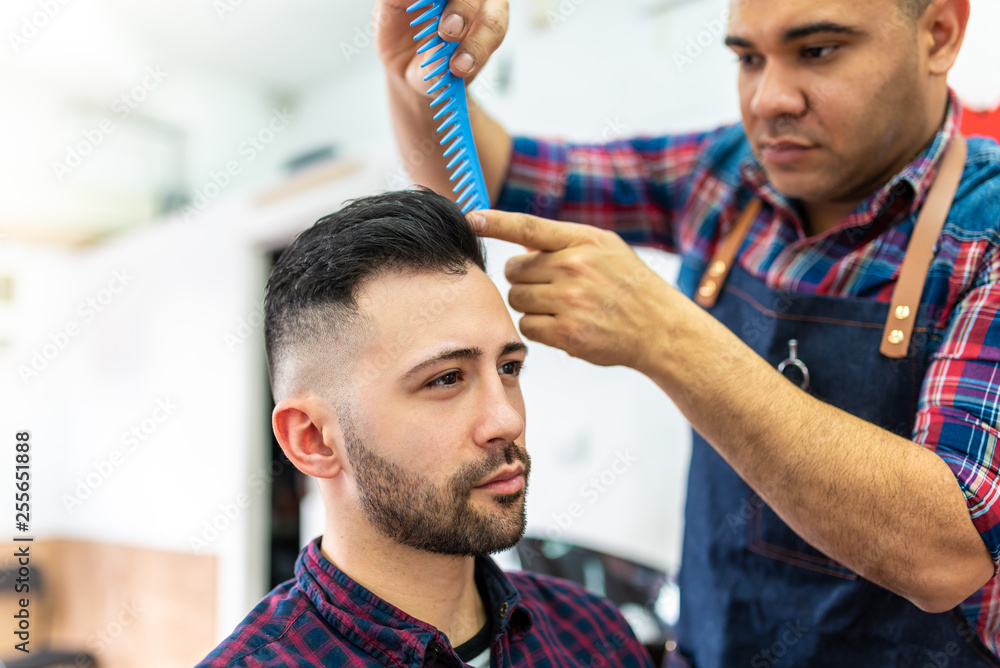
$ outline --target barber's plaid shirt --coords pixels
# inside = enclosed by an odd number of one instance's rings
[[[944,153],[957,132],[960,109],[953,95],[946,121],[930,145],[918,157],[832,230],[810,238],[793,203],[770,186],[739,125],[699,134],[638,138],[594,146],[516,137],[508,177],[496,208],[554,219],[586,223],[615,231],[629,243],[650,245],[682,255],[679,289],[691,296],[720,239],[731,227],[740,209],[754,195],[765,203],[737,260],[743,268],[775,290],[889,302],[918,212]],[[1000,446],[1000,316],[1000,148],[992,141],[973,138],[959,191],[936,250],[922,299],[932,307],[933,326],[945,334],[924,380],[912,440],[936,452],[952,468],[967,499],[970,515],[996,563],[1000,566]],[[990,650],[1000,655],[1000,589],[996,578],[961,606]]]
[[[332,666],[347,668],[373,667],[416,668],[423,666],[460,667],[464,665],[442,633],[381,599],[344,574],[323,556],[317,538],[304,548],[296,563],[295,578],[278,586],[263,599],[225,641],[199,664],[198,668]],[[615,607],[607,600],[590,593],[575,584],[550,577],[521,572],[504,574],[489,557],[476,561],[476,570],[487,591],[486,609],[493,622],[491,667],[578,668],[585,666],[609,666],[627,668],[653,668],[650,658]]]

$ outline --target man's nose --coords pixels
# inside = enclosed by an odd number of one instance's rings
[[[488,383],[484,390],[479,413],[481,418],[476,428],[475,440],[480,445],[485,447],[498,439],[502,439],[504,443],[512,442],[521,436],[524,432],[525,422],[521,414],[512,402],[507,389],[499,378],[492,382]]]
[[[772,61],[766,64],[757,80],[750,106],[751,113],[761,118],[770,119],[786,117],[798,117],[805,113],[807,105],[805,94],[797,84],[793,74],[787,67]]]

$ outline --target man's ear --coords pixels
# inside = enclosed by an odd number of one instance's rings
[[[931,74],[942,76],[947,74],[954,64],[963,43],[970,14],[970,0],[935,0],[920,19],[921,34],[926,36],[929,47],[928,62]]]
[[[332,478],[339,474],[343,466],[345,453],[343,435],[336,415],[328,403],[316,396],[284,398],[276,405],[272,415],[273,430],[281,448],[293,465],[305,474],[318,478]]]

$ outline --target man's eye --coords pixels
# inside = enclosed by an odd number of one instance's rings
[[[816,60],[826,58],[839,48],[835,45],[824,46],[808,47],[802,50],[802,55],[803,57],[810,60]]]
[[[508,375],[519,376],[523,368],[524,363],[520,361],[511,361],[503,364],[500,368],[501,373]]]
[[[738,63],[744,67],[754,67],[761,64],[762,60],[757,54],[738,54]]]
[[[462,373],[458,371],[452,371],[435,379],[428,384],[429,386],[444,387],[455,385],[462,379]]]

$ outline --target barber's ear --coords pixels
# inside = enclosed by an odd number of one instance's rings
[[[339,474],[343,467],[344,440],[336,415],[328,403],[314,396],[285,398],[276,405],[272,415],[273,430],[284,453],[294,466],[307,475],[319,478],[332,478]]]
[[[965,36],[970,14],[970,0],[936,0],[927,10],[920,20],[924,29],[923,34],[927,35],[930,48],[929,54],[929,63],[932,74],[945,76],[955,63]]]

